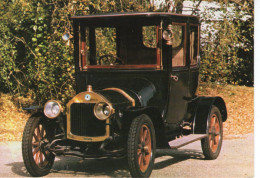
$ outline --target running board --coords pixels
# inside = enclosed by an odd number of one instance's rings
[[[208,134],[191,134],[191,135],[180,137],[182,138],[178,138],[169,142],[168,141],[169,146],[173,149],[175,149],[179,148],[188,144],[202,139],[208,136],[206,135]]]

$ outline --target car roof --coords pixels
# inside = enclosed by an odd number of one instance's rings
[[[78,16],[72,16],[71,19],[75,21],[95,20],[106,19],[128,19],[145,18],[180,18],[184,20],[186,20],[190,19],[196,21],[200,20],[199,19],[199,17],[191,15],[177,14],[166,12],[126,12],[122,13],[109,13],[97,14]]]

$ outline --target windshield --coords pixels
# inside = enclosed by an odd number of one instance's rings
[[[83,69],[92,68],[110,68],[145,67],[158,67],[160,64],[160,46],[158,38],[159,38],[160,31],[159,25],[153,24],[143,25],[145,26],[137,25],[129,25],[126,24],[122,25],[96,26],[84,26],[80,31],[80,54],[81,64]]]

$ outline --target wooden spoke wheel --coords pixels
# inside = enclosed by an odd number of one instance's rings
[[[210,119],[209,132],[209,140],[210,148],[213,153],[216,153],[219,143],[220,139],[220,125],[219,120],[216,114],[213,114]]]
[[[146,125],[142,125],[142,126],[139,133],[140,137],[137,152],[139,166],[141,171],[144,172],[147,170],[151,157],[152,152],[151,147],[151,135],[149,129]]]
[[[152,171],[154,163],[155,155],[156,144],[155,141],[155,133],[153,124],[150,118],[146,115],[141,115],[133,120],[129,131],[128,142],[128,151],[127,149],[128,155],[128,160],[129,168],[130,172],[133,177],[149,177]]]
[[[49,173],[50,170],[53,164],[55,157],[53,154],[46,150],[45,151],[45,147],[49,141],[51,134],[50,129],[47,129],[47,124],[44,123],[41,118],[37,117],[31,117],[27,122],[27,123],[24,130],[22,144],[22,150],[23,158],[25,166],[29,173],[33,176],[43,176]]]
[[[207,127],[208,133],[208,137],[205,138],[201,141],[203,153],[206,159],[216,159],[218,156],[220,152],[222,144],[223,130],[222,123],[222,119],[221,114],[219,110],[216,106],[213,106],[211,110],[210,116],[208,120],[208,129]]]

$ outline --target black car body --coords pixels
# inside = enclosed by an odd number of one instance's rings
[[[126,13],[77,16],[72,17],[73,24],[76,89],[77,94],[64,106],[58,102],[53,100],[47,102],[43,111],[39,111],[28,120],[23,137],[23,156],[26,167],[31,175],[42,176],[48,173],[53,163],[55,155],[72,155],[87,158],[111,157],[115,158],[127,156],[131,175],[135,177],[146,177],[150,175],[155,157],[156,148],[164,149],[177,148],[194,141],[201,140],[204,155],[208,159],[216,159],[220,151],[223,134],[222,124],[227,118],[227,113],[225,103],[222,98],[197,96],[200,61],[199,54],[200,25],[198,17],[168,13]]]

